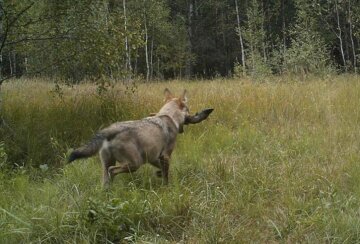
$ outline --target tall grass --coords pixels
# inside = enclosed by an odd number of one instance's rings
[[[51,93],[53,86],[43,82],[30,81],[12,82],[5,85],[3,115],[13,131],[1,131],[0,158],[6,165],[0,163],[0,238],[4,243],[33,242],[77,243],[133,242],[242,243],[250,242],[271,243],[283,242],[338,243],[355,243],[360,241],[360,152],[360,83],[357,77],[343,76],[325,80],[314,80],[300,83],[289,81],[274,81],[270,83],[254,83],[236,80],[224,80],[197,82],[172,81],[168,83],[140,84],[134,94],[127,92],[125,87],[117,86],[102,95],[97,95],[96,87],[86,84],[74,87],[62,87],[62,95]],[[163,101],[162,92],[165,86],[178,93],[185,87],[189,92],[189,103],[192,113],[207,107],[216,108],[209,119],[197,125],[186,126],[184,134],[180,135],[171,163],[169,185],[163,187],[150,166],[142,167],[137,173],[117,176],[109,191],[103,191],[100,184],[101,168],[97,157],[65,165],[65,156],[69,149],[86,141],[97,130],[115,121],[138,119],[158,110]]]

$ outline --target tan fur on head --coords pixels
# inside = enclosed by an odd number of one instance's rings
[[[185,88],[181,96],[177,98],[172,93],[168,88],[165,88],[164,92],[165,98],[164,97],[164,102],[167,103],[171,101],[176,101],[181,110],[182,109],[185,107],[188,100],[186,94],[187,94],[187,90]],[[158,114],[156,113],[150,113],[149,116],[155,116]]]
[[[183,103],[187,103],[188,100],[186,94],[187,94],[187,90],[185,88],[183,92],[183,93],[180,97],[180,99]]]
[[[164,93],[165,97],[164,102],[166,103],[170,101],[177,101],[175,102],[179,105],[180,109],[183,109],[185,107],[188,100],[186,94],[187,94],[187,90],[185,88],[184,90],[180,97],[175,97],[172,93],[168,88],[165,88]]]
[[[170,90],[167,88],[165,88],[164,93],[165,97],[164,101],[167,102],[173,99],[174,97]]]

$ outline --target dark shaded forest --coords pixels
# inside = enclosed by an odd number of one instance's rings
[[[20,1],[0,0],[0,22],[1,80],[24,76],[43,76],[77,82],[84,79],[97,80],[103,78],[123,79],[140,78],[145,80],[183,78],[211,78],[223,76],[265,76],[273,74],[313,74],[356,72],[359,67],[360,39],[360,3],[356,0],[174,0],[90,0],[70,1],[44,0],[34,1],[24,0]]]

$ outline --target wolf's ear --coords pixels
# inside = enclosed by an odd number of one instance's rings
[[[183,103],[187,103],[188,99],[187,96],[187,91],[188,90],[184,89],[183,93],[180,98]]]
[[[171,92],[168,88],[165,88],[164,93],[165,97],[164,101],[166,102],[172,99],[173,98],[173,94]]]

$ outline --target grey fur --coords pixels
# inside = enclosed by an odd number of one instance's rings
[[[82,158],[90,157],[99,152],[103,167],[103,182],[104,186],[108,186],[112,178],[118,173],[135,172],[139,167],[147,162],[160,169],[157,174],[162,176],[165,184],[168,184],[168,177],[169,161],[173,150],[175,146],[176,138],[183,125],[188,114],[188,109],[185,103],[186,99],[185,92],[178,98],[174,98],[170,92],[166,89],[165,93],[166,97],[166,103],[155,116],[135,121],[117,122],[98,132],[88,143],[72,152],[69,157],[69,162]]]

